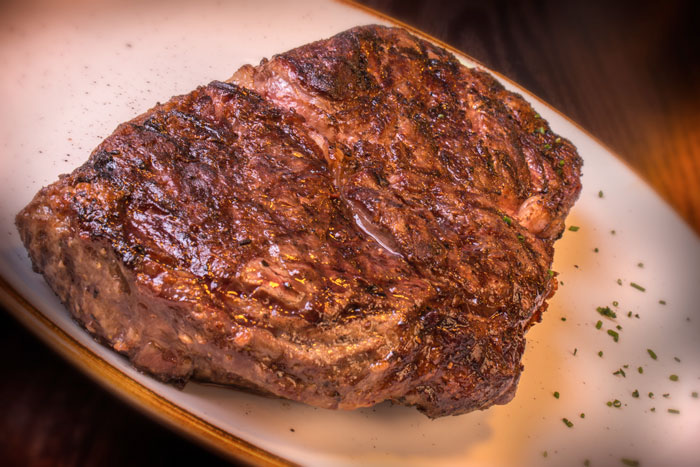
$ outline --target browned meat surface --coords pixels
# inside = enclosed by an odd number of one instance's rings
[[[511,400],[519,378],[527,328],[539,318],[556,286],[550,271],[554,243],[579,192],[581,161],[571,143],[557,136],[521,97],[505,90],[490,75],[461,66],[451,54],[397,29],[366,25],[238,70],[231,83],[215,82],[166,103],[121,126],[96,149],[84,165],[40,192],[17,217],[18,228],[33,262],[78,321],[97,338],[125,355],[139,368],[163,380],[181,384],[191,379],[241,386],[322,407],[350,409],[389,400],[416,406],[430,417],[462,413]]]

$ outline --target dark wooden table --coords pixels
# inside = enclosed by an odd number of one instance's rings
[[[389,14],[452,45],[524,86],[563,112],[620,155],[668,201],[696,231],[700,232],[700,57],[696,30],[700,27],[698,2],[539,1],[535,2],[478,1],[364,0],[365,4]],[[37,465],[54,466],[95,465],[103,466],[184,464],[217,465],[227,461],[162,427],[113,397],[66,363],[15,322],[5,311],[0,312],[0,444],[0,465]]]

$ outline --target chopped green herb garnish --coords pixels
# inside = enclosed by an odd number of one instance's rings
[[[640,367],[638,367],[638,372],[639,374],[643,374],[643,369],[640,365]]]
[[[561,317],[561,321],[566,321],[566,317]]]
[[[613,236],[614,234],[615,236],[616,232],[615,230],[611,230],[610,232]]]
[[[677,375],[673,374],[672,373],[669,377],[670,380],[676,382],[680,379],[679,378]]]
[[[595,247],[597,248],[594,248],[594,252],[597,253],[599,252],[599,248]]]
[[[537,130],[540,134],[544,134],[545,132],[545,131],[544,127],[539,127]]]
[[[596,310],[602,315],[611,318],[616,318],[616,313],[606,306],[607,307],[597,307]]]
[[[535,118],[540,119],[541,117],[539,113],[535,113]]]
[[[617,324],[616,329],[621,330],[622,330],[622,328],[619,324],[618,326]]]
[[[655,412],[655,407],[653,407],[649,410],[651,410],[651,412]]]
[[[503,217],[504,222],[509,225],[513,224],[512,223],[512,219],[509,216],[505,215]]]
[[[617,307],[619,306],[619,302],[618,301],[614,301],[612,302],[613,306]]]
[[[601,328],[603,324],[604,323],[600,320],[598,320],[596,324],[596,329],[601,329]]]
[[[625,458],[621,458],[621,461],[624,465],[632,467],[636,467],[640,466],[639,461]]]
[[[611,336],[615,342],[618,342],[619,340],[619,335],[616,331],[609,329],[608,331],[607,329],[607,334]]]
[[[555,391],[553,394],[553,396],[557,399],[559,399],[560,395],[558,391]]]
[[[620,285],[622,285],[622,280],[618,278],[617,280],[617,284]]]
[[[573,354],[575,357],[577,353],[577,348],[575,348]]]
[[[649,391],[648,396],[651,400],[654,396],[654,393],[653,392],[650,392]]]
[[[665,300],[659,300],[659,304],[664,305],[668,304],[667,303]]]
[[[579,230],[580,228],[581,227],[577,226],[571,225],[573,226],[570,226],[568,230],[569,230],[573,232],[575,232]]]
[[[652,359],[657,360],[657,356],[653,350],[649,349],[647,349],[648,354],[649,354]]]
[[[662,397],[667,398],[671,397],[670,396],[670,394],[668,393],[666,393],[662,395]]]
[[[625,371],[620,368],[612,374],[615,375],[620,375],[624,377],[626,377]]]
[[[599,351],[598,354],[599,357],[603,357],[603,351]]]
[[[674,356],[674,360],[679,363],[682,361],[677,357]]]
[[[691,397],[696,398],[698,398],[698,392],[695,392],[695,391],[691,393]]]
[[[645,265],[641,262],[640,261],[637,265],[639,268],[643,268],[644,266]]]
[[[585,417],[585,413],[581,413],[580,416],[581,419],[584,419]]]
[[[639,398],[639,391],[635,389],[632,393],[632,396],[636,398]]]
[[[559,137],[558,137],[555,139],[555,143],[559,143],[561,142],[561,138]]]
[[[668,413],[675,414],[680,414],[680,411],[676,409],[673,409],[669,408],[668,411]]]
[[[547,273],[550,278],[554,276],[554,271],[550,269],[549,270],[548,268]]]
[[[574,424],[566,418],[562,418],[562,420],[565,425],[570,428],[573,427]]]
[[[559,163],[559,167],[563,167],[565,165],[565,161],[564,160],[560,160]]]
[[[586,459],[585,459],[583,464],[584,466],[585,467],[589,467],[590,465],[590,460]]]
[[[630,286],[642,292],[645,292],[646,290],[646,289],[638,284],[634,283],[636,282],[632,282],[631,281]]]
[[[632,317],[632,313],[633,312],[629,311],[627,316],[631,318]]]
[[[602,190],[601,189],[598,193],[598,197],[601,198],[605,197],[604,196],[604,194]]]
[[[544,149],[548,150],[552,148],[551,144],[548,144],[548,143],[544,145]]]

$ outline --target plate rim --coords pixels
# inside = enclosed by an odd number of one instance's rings
[[[294,466],[298,464],[272,453],[210,423],[145,386],[102,358],[98,354],[79,342],[43,313],[11,285],[7,279],[0,273],[0,302],[18,322],[78,370],[110,393],[168,428],[213,450],[226,458],[258,465],[279,466]],[[464,57],[473,62],[479,67],[524,92],[527,98],[557,114],[619,161],[659,197],[668,208],[694,233],[687,220],[678,213],[630,163],[572,119],[535,94],[501,73],[491,69],[470,55],[402,21],[353,0],[328,0],[361,10],[379,19],[405,29],[414,35],[436,44],[456,55]]]

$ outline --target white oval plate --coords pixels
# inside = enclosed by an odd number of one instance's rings
[[[13,225],[13,217],[41,187],[84,162],[92,149],[117,126],[159,102],[215,79],[227,79],[239,66],[336,33],[356,25],[392,22],[352,5],[330,1],[254,2],[77,3],[5,11],[0,20],[0,101],[0,236],[0,298],[26,325],[103,385],[165,422],[229,454],[256,462],[296,462],[311,465],[455,465],[523,465],[546,464],[581,465],[588,458],[593,465],[620,463],[623,458],[647,464],[694,464],[700,457],[700,400],[691,395],[700,389],[700,286],[700,240],[648,186],[604,147],[533,95],[500,77],[507,87],[526,96],[556,132],[574,141],[584,159],[583,192],[567,223],[581,228],[566,232],[556,246],[555,269],[563,283],[541,322],[529,332],[524,371],[516,397],[510,404],[471,414],[431,421],[413,409],[386,404],[352,412],[334,412],[199,384],[188,384],[182,392],[133,370],[124,358],[97,344],[73,321],[40,276],[34,273]],[[615,321],[603,318],[595,310],[608,305],[619,315]],[[606,331],[621,325],[617,344]],[[473,67],[476,63],[460,54],[462,62]],[[644,292],[631,286],[632,281],[646,288]],[[646,349],[653,349],[659,358],[652,359]],[[618,399],[620,408],[605,404]]]

